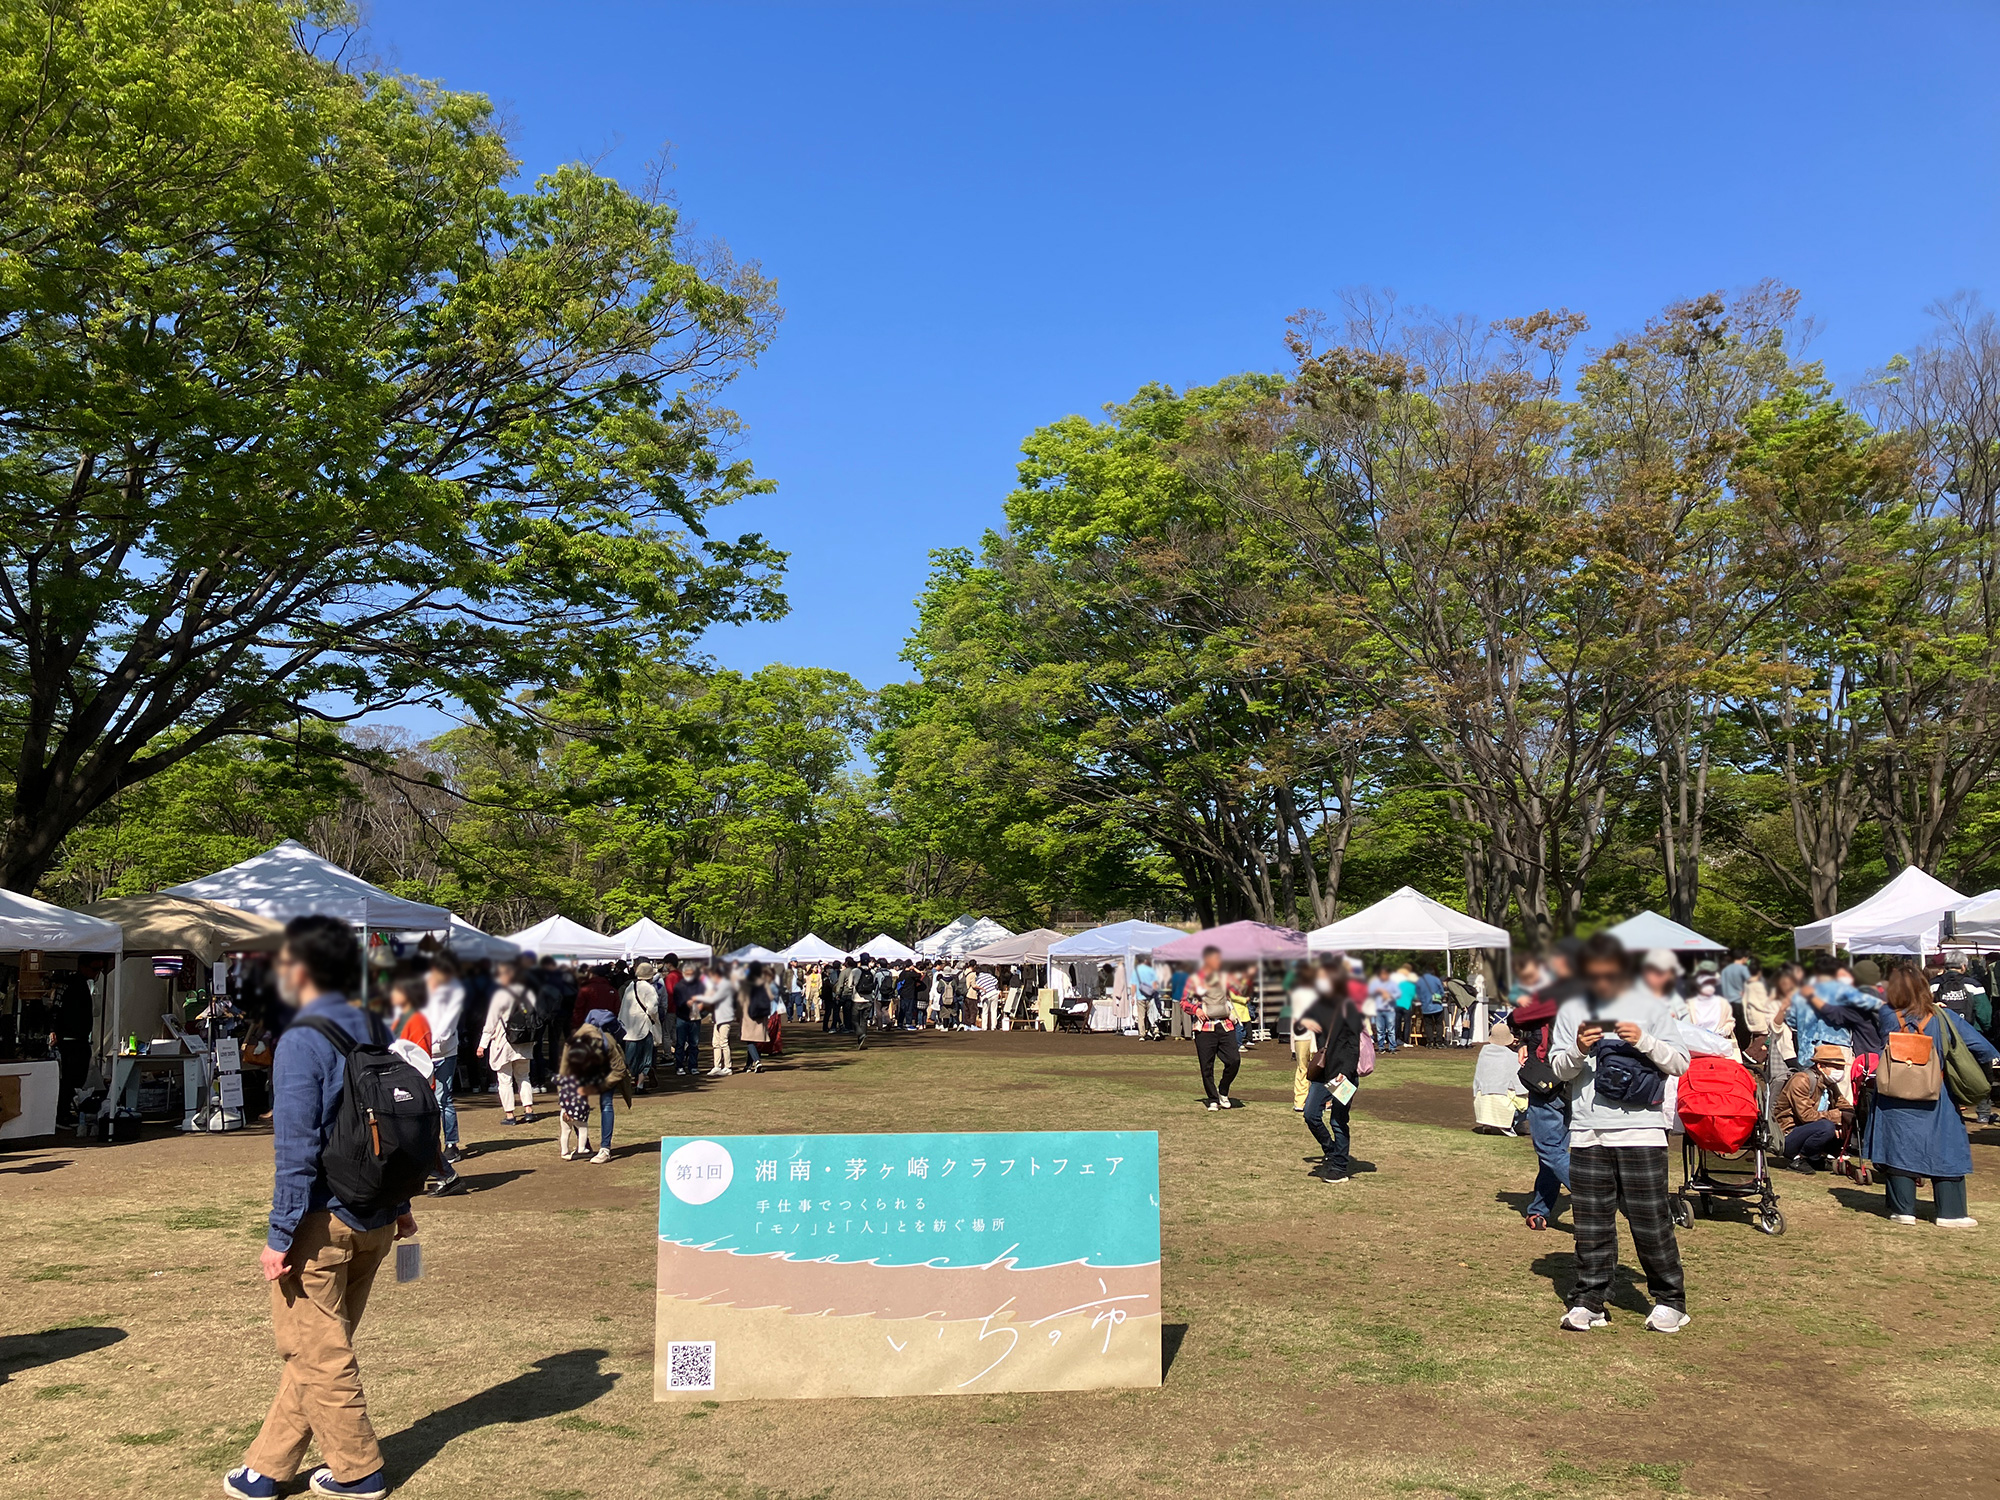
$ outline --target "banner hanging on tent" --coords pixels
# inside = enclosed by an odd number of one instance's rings
[[[1160,1251],[1157,1135],[1151,1132],[1022,1133],[758,1136],[663,1140],[658,1256],[655,1398],[749,1399],[1153,1387],[1161,1381]]]

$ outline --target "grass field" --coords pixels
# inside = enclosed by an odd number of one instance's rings
[[[1640,1330],[1645,1303],[1622,1270],[1611,1328],[1582,1338],[1555,1332],[1571,1257],[1566,1226],[1531,1235],[1516,1210],[1533,1168],[1527,1145],[1469,1133],[1469,1054],[1387,1058],[1357,1104],[1355,1154],[1370,1167],[1344,1188],[1305,1179],[1306,1133],[1290,1108],[1289,1056],[1268,1043],[1249,1056],[1235,1114],[1201,1112],[1191,1047],[1105,1037],[896,1037],[861,1054],[808,1032],[785,1067],[646,1098],[621,1116],[618,1160],[602,1168],[557,1160],[553,1122],[503,1132],[490,1097],[465,1110],[473,1193],[420,1209],[426,1278],[380,1285],[359,1340],[371,1408],[402,1495],[562,1500],[649,1496],[1391,1496],[1526,1500],[1537,1497],[2000,1495],[2000,1131],[1976,1134],[1973,1210],[1993,1226],[1962,1234],[1887,1225],[1877,1192],[1827,1178],[1781,1178],[1789,1233],[1773,1240],[1738,1219],[1702,1220],[1682,1236],[1694,1323],[1671,1339]],[[1152,1127],[1161,1133],[1167,1375],[1159,1391],[664,1407],[650,1400],[657,1140],[664,1133]],[[255,1429],[277,1377],[257,1259],[269,1189],[269,1135],[245,1134],[0,1155],[0,1496],[211,1496]]]

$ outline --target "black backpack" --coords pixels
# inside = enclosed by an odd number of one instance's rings
[[[430,1081],[414,1066],[380,1040],[358,1043],[342,1028],[321,1016],[300,1018],[329,1041],[344,1060],[344,1085],[321,1162],[329,1186],[344,1205],[361,1215],[379,1215],[414,1197],[441,1162],[440,1112]]]
[[[865,997],[872,997],[876,993],[877,983],[875,974],[872,968],[862,967],[857,972],[854,984],[855,993]]]
[[[503,1034],[509,1043],[518,1046],[533,1042],[540,1024],[537,1002],[531,994],[524,994],[517,988],[515,1001],[503,1023]]]

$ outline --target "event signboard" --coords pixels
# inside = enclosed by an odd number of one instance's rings
[[[1152,1131],[668,1137],[661,1144],[655,1399],[758,1399],[1154,1387],[1162,1381],[1158,1137]]]

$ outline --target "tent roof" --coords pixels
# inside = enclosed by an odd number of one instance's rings
[[[461,958],[473,960],[492,960],[518,956],[521,950],[518,945],[505,938],[485,932],[453,912],[444,940],[445,945]]]
[[[1923,927],[1965,901],[1966,897],[1915,866],[1908,866],[1879,891],[1857,905],[1834,915],[1793,929],[1796,948],[1838,948],[1846,946],[1850,935],[1862,932],[1878,932],[1888,929],[1907,931]]]
[[[1973,897],[1950,914],[1947,924],[1949,928],[1948,941],[1974,943],[2000,940],[2000,891]]]
[[[187,952],[209,966],[228,952],[272,952],[282,943],[284,928],[280,922],[217,902],[203,901],[160,892],[90,903],[83,912],[116,924],[123,930],[125,950],[140,952]]]
[[[1960,925],[1960,913],[1980,911],[2000,904],[2000,891],[1989,891],[1965,899],[1941,913],[1920,913],[1914,917],[1850,933],[1845,942],[1850,953],[1881,953],[1923,957],[1941,951],[1945,945],[1965,935]],[[1948,924],[1951,929],[1949,936],[1944,930]]]
[[[1692,929],[1649,909],[1608,929],[1609,934],[1616,939],[1629,951],[1640,952],[1662,948],[1675,951],[1710,951],[1723,949],[1727,946],[1706,938]]]
[[[40,951],[54,953],[119,953],[124,947],[124,933],[119,925],[92,915],[59,907],[17,892],[0,890],[0,951]]]
[[[910,960],[919,956],[915,950],[884,933],[881,933],[854,951],[855,955],[894,960]]]
[[[781,963],[785,961],[780,954],[761,945],[752,943],[724,955],[725,961],[733,963]]]
[[[286,840],[269,850],[216,873],[166,889],[166,894],[218,902],[280,921],[314,913],[373,928],[445,930],[452,915],[444,908],[398,897],[331,862],[295,840]]]
[[[1051,946],[1066,936],[1061,932],[1044,928],[1035,928],[1027,932],[1007,937],[996,942],[960,955],[980,964],[1000,963],[1005,964],[1039,963],[1047,961]]]
[[[1506,930],[1475,919],[1406,885],[1360,912],[1311,932],[1308,943],[1314,952],[1387,950],[1446,951],[1511,947],[1511,939]]]
[[[507,936],[507,940],[520,950],[538,956],[551,955],[598,962],[618,960],[627,956],[622,940],[600,934],[559,914]]]
[[[1155,949],[1154,958],[1171,963],[1198,963],[1206,947],[1220,948],[1224,962],[1237,963],[1305,958],[1307,951],[1307,940],[1304,934],[1292,929],[1247,920],[1234,922],[1184,935]]]
[[[833,962],[845,957],[843,951],[819,938],[816,934],[809,933],[780,952],[779,957],[787,963],[809,962]]]
[[[1060,959],[1079,957],[1121,957],[1129,953],[1149,953],[1161,946],[1185,936],[1183,930],[1137,919],[1133,919],[1088,930],[1050,945],[1049,957]]]
[[[642,917],[625,928],[611,935],[613,939],[625,943],[627,957],[663,958],[671,954],[677,957],[708,959],[714,954],[712,946],[679,935],[646,917]]]
[[[1010,929],[990,918],[961,915],[952,922],[919,940],[915,947],[920,956],[958,956],[1013,935]]]

